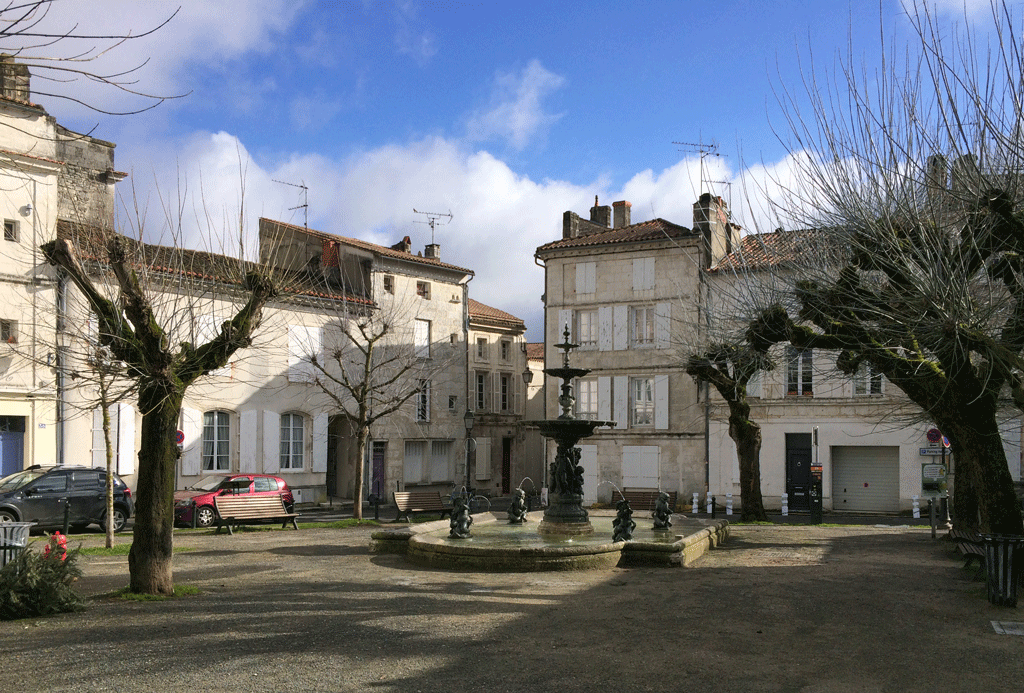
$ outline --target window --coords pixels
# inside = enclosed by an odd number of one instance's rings
[[[648,257],[646,258],[637,258],[633,260],[633,290],[638,292],[641,291],[649,291],[655,289],[654,275],[655,257]]]
[[[417,358],[430,358],[430,321],[426,320],[416,319],[414,322],[414,343],[415,353]]]
[[[0,320],[0,340],[4,343],[13,344],[17,344],[17,325],[15,321],[9,320]]]
[[[253,492],[260,493],[274,492],[279,490],[276,480],[271,477],[257,476],[253,480]]]
[[[788,345],[787,350],[787,395],[794,396],[798,395],[809,396],[813,395],[812,354],[812,349],[799,349]]]
[[[453,412],[457,410],[458,402],[458,397],[454,395],[449,395],[449,411]]]
[[[655,337],[655,311],[653,307],[638,307],[631,307],[631,317],[630,324],[632,344],[636,346],[645,347],[653,346]]]
[[[500,390],[499,394],[500,398],[500,411],[507,412],[512,408],[512,376],[508,374],[500,373],[499,384]]]
[[[596,285],[596,263],[592,262],[576,263],[576,294],[591,294],[595,293]]]
[[[403,468],[403,475],[405,483],[420,483],[423,478],[423,468],[426,455],[427,441],[412,441],[406,440],[405,445]]]
[[[18,242],[18,225],[16,221],[10,220],[4,220],[4,241]]]
[[[431,384],[429,380],[420,380],[418,384],[419,390],[415,396],[416,408],[416,421],[421,422],[429,422],[430,418],[430,388]]]
[[[482,337],[476,338],[476,358],[479,360],[486,360],[487,356],[487,339]]]
[[[598,311],[594,310],[582,310],[577,312],[576,317],[576,339],[581,348],[596,348],[598,340]]]
[[[504,362],[509,362],[511,359],[511,342],[502,340],[501,345],[501,360]]]
[[[453,446],[451,440],[433,440],[431,443],[431,450],[429,476],[428,481],[436,483],[451,480],[450,464]]]
[[[487,380],[487,373],[483,372],[476,372],[475,377],[475,405],[478,412],[486,410],[486,402],[487,390],[486,386]]]
[[[394,275],[383,275],[383,288],[385,292],[390,294],[394,294]]]
[[[598,419],[598,381],[595,379],[586,379],[577,381],[577,388],[576,417],[579,419],[594,420]]]
[[[859,367],[854,377],[854,392],[855,396],[859,396],[882,395],[882,374],[876,371],[872,365],[866,362],[862,362]]]
[[[304,430],[303,417],[299,414],[282,414],[280,421],[280,469],[299,469],[303,468],[304,436]]]
[[[209,471],[226,471],[230,469],[229,426],[229,413],[221,411],[211,411],[203,413],[203,424],[202,469]]]
[[[416,286],[416,292],[419,297],[426,300],[430,300],[430,283],[423,281],[417,281]]]
[[[630,392],[631,400],[631,422],[633,426],[652,426],[654,422],[654,387],[653,378],[632,378]]]
[[[406,484],[452,482],[451,467],[453,444],[452,440],[406,440],[405,445],[403,471],[403,477]]]

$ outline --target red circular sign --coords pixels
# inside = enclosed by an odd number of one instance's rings
[[[184,434],[182,430],[177,430],[175,436],[175,440],[176,444],[181,445],[184,441]]]
[[[939,429],[935,428],[931,428],[926,432],[926,437],[929,442],[936,443],[942,439],[942,435]]]

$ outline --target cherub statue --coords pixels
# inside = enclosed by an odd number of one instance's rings
[[[526,521],[527,507],[525,500],[525,491],[518,487],[513,493],[512,500],[508,510],[508,516],[509,524],[522,524]]]
[[[613,542],[626,541],[632,539],[632,533],[636,526],[636,524],[631,518],[633,512],[627,500],[623,497],[616,505],[617,515],[613,522]]]
[[[666,492],[661,492],[656,502],[655,508],[651,515],[654,519],[653,529],[658,530],[668,530],[671,526],[671,518],[672,510],[669,505],[669,501],[670,495]]]
[[[466,538],[470,536],[470,527],[473,522],[466,500],[458,495],[454,500],[454,505],[450,520],[450,537],[455,538]]]

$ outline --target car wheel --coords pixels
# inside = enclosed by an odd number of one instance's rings
[[[209,528],[215,523],[215,512],[213,508],[209,506],[202,506],[195,509],[193,513],[196,513],[196,527]]]
[[[122,508],[115,506],[113,510],[112,521],[113,519],[113,531],[116,533],[124,529],[127,521],[127,516]],[[107,528],[105,520],[101,525],[105,532]]]
[[[16,521],[16,517],[11,513],[7,511],[0,511],[0,522],[12,522]]]

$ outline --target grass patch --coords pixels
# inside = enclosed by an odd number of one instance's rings
[[[155,595],[134,593],[130,591],[129,587],[125,587],[103,595],[102,597],[132,601],[148,602],[157,601],[166,601],[172,599],[201,594],[202,592],[197,586],[187,585],[174,585],[174,595]]]
[[[79,549],[82,555],[97,556],[121,556],[128,555],[132,545],[131,543],[121,543],[108,548],[104,546],[96,547],[87,547]],[[173,547],[173,553],[194,551],[194,547]]]
[[[350,518],[327,523],[298,523],[299,529],[318,529],[322,528],[335,529],[344,529],[359,526],[381,526],[381,522],[373,519],[361,519]]]

